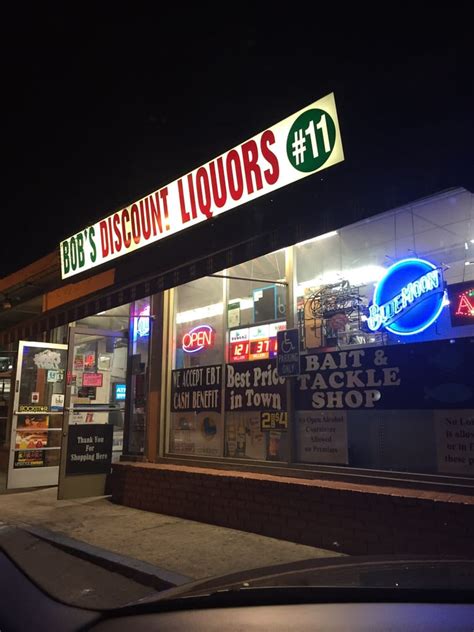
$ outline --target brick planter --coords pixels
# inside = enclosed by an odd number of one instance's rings
[[[474,558],[474,497],[449,493],[362,485],[329,481],[292,478],[262,474],[163,464],[115,463],[110,481],[110,492],[114,502],[136,508],[247,531],[350,554],[386,554],[395,553],[460,554]]]

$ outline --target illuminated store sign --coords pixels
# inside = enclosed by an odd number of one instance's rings
[[[139,313],[138,317],[134,317],[134,332],[133,339],[136,340],[140,337],[144,337],[149,336],[150,330],[150,306],[148,305]]]
[[[115,394],[115,400],[118,401],[124,401],[126,398],[126,384],[122,383],[116,383],[114,384]]]
[[[206,348],[210,348],[214,345],[215,333],[212,327],[208,325],[199,325],[183,335],[182,342],[182,349],[187,353],[196,353]]]
[[[368,326],[373,332],[383,328],[392,333],[399,335],[413,335],[421,332],[434,323],[440,314],[445,303],[445,294],[443,277],[440,268],[425,260],[414,258],[399,261],[386,270],[385,276],[376,284],[372,304],[369,308]]]
[[[277,332],[286,329],[286,322],[281,322],[255,326],[230,331],[229,338],[229,362],[232,363],[244,361],[268,359],[275,358],[277,354]]]
[[[451,322],[453,327],[470,325],[474,325],[474,281],[469,281],[448,286],[448,292],[450,303],[450,308]]]
[[[338,163],[344,160],[334,94],[331,93],[180,178],[60,242],[61,274],[63,279],[76,275],[191,227]]]

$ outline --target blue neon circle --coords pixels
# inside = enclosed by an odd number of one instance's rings
[[[440,287],[422,296],[420,301],[413,304],[401,312],[397,320],[383,327],[390,332],[399,335],[414,335],[423,331],[436,321],[444,307],[444,289],[441,281]],[[385,275],[376,285],[373,298],[373,304],[382,305],[391,300],[409,283],[414,281],[427,273],[437,269],[435,265],[428,261],[416,258],[408,258],[399,261],[388,268]]]

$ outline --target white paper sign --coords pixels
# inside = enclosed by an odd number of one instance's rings
[[[434,415],[436,430],[438,471],[444,473],[452,473],[474,475],[474,410],[435,410]]]
[[[347,434],[347,420],[345,411],[332,412],[328,411],[296,411],[297,439],[297,461],[315,463],[348,464]]]

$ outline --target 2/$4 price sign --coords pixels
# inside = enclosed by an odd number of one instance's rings
[[[62,278],[68,278],[131,252],[202,222],[344,160],[334,96],[332,93],[328,95],[193,171],[66,239],[60,245]]]

